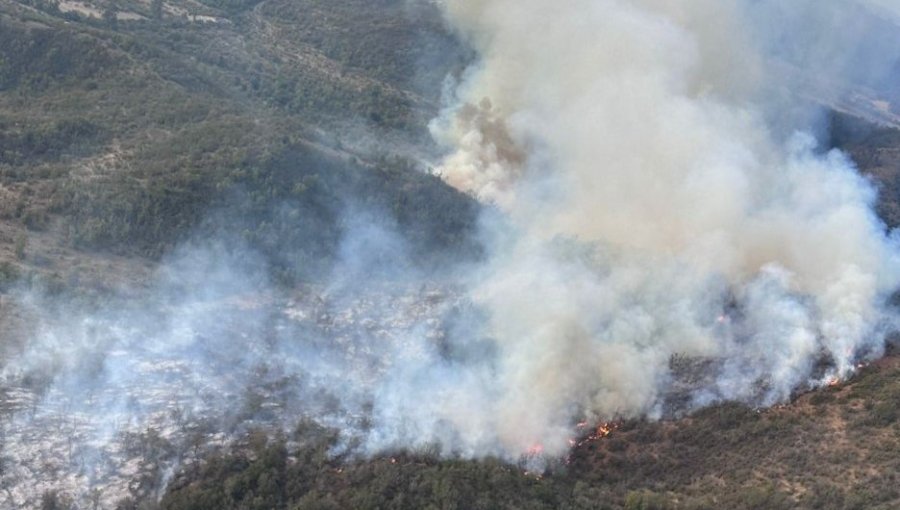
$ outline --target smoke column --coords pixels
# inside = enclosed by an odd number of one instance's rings
[[[457,0],[445,4],[446,18],[481,55],[457,87],[455,102],[432,126],[437,138],[453,149],[436,171],[447,183],[503,210],[509,222],[503,227],[485,222],[493,256],[471,283],[471,299],[487,311],[487,335],[496,342],[497,362],[493,375],[488,434],[504,452],[526,452],[536,444],[552,455],[564,452],[575,420],[662,414],[674,356],[713,360],[714,377],[691,390],[692,406],[726,398],[766,405],[788,398],[794,388],[848,375],[860,357],[879,355],[894,316],[885,304],[900,278],[897,245],[871,210],[877,193],[843,153],[820,151],[813,136],[815,111],[800,104],[802,76],[816,73],[822,84],[848,84],[856,73],[875,80],[882,64],[894,64],[896,47],[866,53],[853,36],[866,30],[859,5],[804,1],[786,8],[775,2],[618,0]],[[813,373],[827,359],[827,373]]]

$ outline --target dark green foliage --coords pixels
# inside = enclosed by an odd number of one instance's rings
[[[336,2],[325,0],[274,0],[265,4],[265,12],[280,22],[291,24],[293,30],[302,41],[313,45],[329,57],[352,69],[399,87],[431,95],[438,91],[448,71],[459,72],[465,64],[473,58],[472,54],[453,37],[445,26],[436,6],[428,2],[409,2],[405,0],[347,0]]]
[[[231,14],[236,14],[253,7],[262,1],[260,0],[200,0],[200,2],[211,7],[223,10]]]
[[[865,421],[866,424],[878,427],[884,427],[892,424],[897,420],[900,409],[898,409],[898,405],[900,402],[894,401],[889,401],[885,402],[880,402],[874,405],[871,409],[868,417]]]
[[[40,510],[70,510],[74,508],[74,505],[70,502],[68,498],[60,494],[56,491],[47,491],[42,494]]]
[[[831,403],[835,401],[835,397],[832,393],[826,392],[819,392],[811,397],[810,402],[814,405],[818,406]]]
[[[118,10],[115,3],[110,3],[104,10],[102,14],[103,20],[109,29],[116,30],[118,27]]]
[[[151,17],[157,21],[162,20],[163,16],[164,8],[164,0],[151,0],[150,10],[151,12]]]
[[[379,227],[401,233],[413,259],[426,263],[445,262],[478,254],[472,238],[478,210],[474,202],[443,186],[436,178],[420,173],[403,159],[380,159],[374,168],[366,168],[353,163],[326,157],[303,146],[292,146],[232,175],[228,189],[232,190],[218,208],[226,221],[214,218],[208,229],[213,231],[218,223],[242,233],[246,240],[263,251],[276,267],[297,276],[307,276],[306,270],[314,268],[317,261],[331,259],[352,222],[350,217],[363,218]]]
[[[0,87],[17,91],[3,104],[11,113],[0,118],[0,178],[3,184],[43,182],[36,193],[21,196],[4,207],[5,214],[38,231],[60,224],[68,243],[80,249],[159,257],[184,239],[223,235],[261,250],[281,282],[323,272],[347,231],[350,210],[369,214],[381,229],[403,233],[411,260],[428,264],[476,253],[472,234],[477,213],[475,203],[400,158],[376,158],[346,151],[335,134],[321,138],[307,123],[336,126],[348,121],[372,128],[394,130],[407,139],[426,140],[424,124],[437,110],[421,93],[436,99],[445,73],[462,62],[459,47],[446,32],[434,7],[412,9],[402,1],[299,4],[278,0],[255,9],[256,0],[209,0],[210,14],[229,16],[231,23],[195,23],[161,14],[161,3],[151,3],[144,14],[157,21],[114,23],[111,12],[136,8],[127,2],[104,3],[108,20],[77,18],[64,25],[61,12],[46,4],[40,23],[20,23],[0,17],[0,80]],[[416,70],[423,59],[432,59],[430,85],[424,88]],[[256,30],[261,22],[285,34],[276,45]],[[332,59],[338,73],[308,60],[319,52]],[[344,36],[351,29],[360,37]]]
[[[171,180],[143,183],[124,176],[116,176],[88,183],[77,183],[64,188],[54,207],[56,211],[67,213],[73,242],[78,246],[96,249],[106,249],[116,252],[157,256],[173,246],[202,216],[206,206],[209,202],[209,184],[204,182],[196,175],[174,174]]]
[[[31,91],[40,90],[60,82],[73,83],[91,79],[114,69],[119,61],[111,52],[88,36],[55,29],[49,26],[26,26],[8,21],[0,16],[0,91],[20,87]]]
[[[219,456],[209,459],[202,469],[203,476],[220,479],[221,485],[202,487],[184,487],[174,486],[160,506],[164,508],[175,509],[220,509],[237,508],[251,510],[267,510],[285,507],[283,501],[286,488],[287,453],[283,441],[267,446],[264,441],[255,447],[250,457],[228,456]]]
[[[23,125],[19,123],[0,122],[0,164],[19,165],[55,159],[65,155],[76,155],[86,153],[93,146],[103,141],[107,137],[102,127],[85,119],[60,119],[41,125]]]
[[[753,510],[789,510],[797,508],[797,502],[784,492],[777,489],[773,483],[768,483],[753,487],[742,488],[734,493],[723,495],[721,507],[726,508]]]
[[[878,186],[879,200],[876,207],[879,216],[891,229],[900,226],[900,159],[895,148],[900,144],[900,130],[876,126],[843,114],[831,113],[830,144],[849,153],[864,174],[874,178],[874,183]]]
[[[228,237],[236,234],[267,257],[276,271],[290,279],[320,274],[323,263],[332,258],[346,231],[348,214],[370,214],[374,220],[403,234],[412,258],[428,264],[477,255],[473,234],[478,211],[475,203],[440,183],[438,179],[418,172],[403,160],[384,158],[372,169],[328,155],[304,145],[285,146],[276,153],[247,160],[231,172],[208,176],[201,173],[172,173],[143,183],[125,175],[66,188],[55,208],[68,212],[74,241],[80,246],[154,255],[160,254],[190,236]]]
[[[20,272],[18,268],[9,261],[0,262],[0,291],[8,290],[20,277]]]
[[[669,510],[675,507],[666,496],[649,491],[633,491],[628,493],[625,498],[624,509],[627,510]]]
[[[185,473],[175,481],[159,506],[166,510],[189,510],[255,508],[267,510],[321,508],[388,509],[423,508],[478,509],[559,508],[565,496],[553,484],[526,476],[519,470],[495,461],[437,461],[431,457],[407,455],[364,462],[330,459],[328,452],[334,441],[334,436],[315,426],[304,426],[294,437],[303,446],[289,453],[282,438],[269,441],[251,438],[248,451],[239,455],[213,456],[201,467]]]
[[[351,112],[361,119],[372,123],[379,127],[411,130],[421,126],[423,118],[416,118],[410,100],[402,95],[376,84],[369,85],[362,91],[357,90],[353,85],[328,83],[298,67],[284,66],[275,77],[263,77],[259,80],[261,84],[256,87],[260,96],[267,98],[273,103],[291,112],[312,115],[321,120],[323,112],[329,112],[331,107],[340,112]]]
[[[759,415],[754,410],[743,404],[732,402],[728,402],[723,404],[707,408],[698,412],[696,416],[701,419],[704,425],[712,429],[723,431],[745,426],[759,419]]]

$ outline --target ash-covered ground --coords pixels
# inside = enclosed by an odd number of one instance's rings
[[[176,470],[219,448],[226,450],[255,430],[289,430],[307,416],[343,432],[340,448],[350,448],[355,433],[365,429],[366,396],[345,389],[377,386],[380,374],[408,357],[424,356],[429,345],[440,350],[443,317],[461,301],[449,290],[424,287],[385,289],[349,296],[310,287],[289,296],[266,293],[248,293],[221,299],[195,299],[175,305],[131,304],[116,312],[73,318],[68,312],[45,320],[20,351],[6,360],[0,392],[2,443],[0,481],[0,508],[37,508],[48,495],[73,502],[77,508],[113,508],[125,498],[141,499],[161,493]],[[387,351],[403,354],[385,357]]]

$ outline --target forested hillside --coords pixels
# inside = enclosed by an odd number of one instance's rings
[[[419,254],[443,251],[448,258],[474,248],[463,239],[474,222],[475,204],[425,174],[419,157],[432,151],[424,125],[437,111],[442,79],[463,65],[465,56],[443,27],[434,9],[422,6],[411,12],[403,2],[186,2],[58,3],[40,1],[7,3],[0,7],[0,166],[3,235],[34,247],[46,243],[90,266],[89,252],[157,258],[186,237],[224,228],[266,252],[285,278],[309,277],[333,251],[341,230],[341,212],[348,204],[390,214]],[[29,249],[6,250],[7,273],[48,272],[67,280],[75,269],[52,259],[36,265],[28,256]]]

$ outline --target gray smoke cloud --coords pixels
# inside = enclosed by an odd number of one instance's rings
[[[391,415],[390,398],[402,391],[409,395],[427,366],[437,358],[439,319],[460,300],[451,292],[416,275],[402,260],[407,257],[404,239],[380,218],[354,208],[331,275],[318,282],[286,290],[269,282],[267,262],[252,248],[234,240],[187,243],[165,259],[147,289],[126,289],[95,301],[47,294],[39,290],[21,289],[4,298],[6,307],[14,303],[32,322],[26,343],[5,359],[0,374],[0,508],[39,508],[44,491],[57,490],[82,508],[114,508],[125,498],[159,497],[178,468],[200,461],[207,452],[231,448],[254,430],[291,432],[302,420],[313,420],[340,433],[333,454],[355,456],[379,452],[396,438],[415,433],[408,416]],[[375,413],[385,419],[374,426],[367,423]]]
[[[690,391],[694,406],[725,398],[767,404],[787,399],[794,388],[847,376],[861,357],[877,356],[895,316],[885,305],[900,278],[897,244],[871,210],[877,193],[843,153],[817,148],[812,98],[838,103],[858,87],[877,87],[897,62],[897,45],[877,46],[868,31],[885,20],[853,2],[631,1],[569,1],[560,3],[502,0],[446,2],[446,17],[482,56],[457,89],[456,102],[431,127],[452,152],[435,170],[446,182],[504,210],[515,229],[513,236],[496,236],[490,263],[471,287],[471,299],[488,311],[488,330],[500,353],[493,386],[494,439],[508,452],[523,452],[536,443],[553,455],[565,451],[574,421],[583,415],[593,420],[665,413],[665,394],[673,382],[672,357],[717,360],[714,377]],[[813,374],[823,357],[831,361],[826,374]],[[565,242],[583,247],[588,255],[574,256]]]
[[[149,288],[128,291],[88,307],[26,291],[14,296],[34,319],[28,342],[2,364],[3,454],[15,468],[0,473],[0,505],[36,506],[42,491],[57,486],[88,506],[93,496],[110,506],[133,490],[132,479],[150,472],[160,488],[179,465],[197,461],[205,447],[223,446],[253,427],[288,428],[305,418],[342,431],[334,455],[373,455],[396,449],[422,449],[448,456],[499,457],[513,462],[562,456],[583,432],[577,424],[643,416],[658,418],[729,398],[763,406],[786,400],[796,390],[850,375],[857,362],[878,356],[897,318],[887,301],[900,284],[900,249],[873,212],[877,191],[844,154],[817,146],[817,108],[810,98],[868,113],[888,106],[845,98],[877,96],[900,52],[872,34],[890,19],[871,2],[829,2],[609,0],[455,0],[441,5],[448,21],[480,56],[447,94],[450,104],[430,128],[448,152],[434,170],[445,182],[487,203],[479,231],[487,252],[481,262],[431,272],[416,264],[401,229],[381,211],[349,206],[336,262],[320,282],[288,290],[271,284],[266,263],[253,248],[233,241],[188,243],[166,258]],[[129,437],[153,435],[165,447],[149,461],[145,450],[134,454]]]

